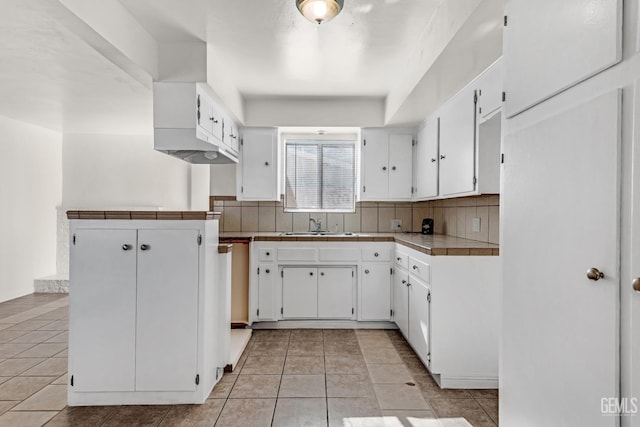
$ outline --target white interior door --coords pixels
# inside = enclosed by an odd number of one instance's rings
[[[282,287],[282,317],[286,319],[293,318],[317,318],[318,312],[317,269],[309,267],[287,267],[283,268]]]
[[[196,389],[198,316],[199,260],[198,230],[138,230],[137,334],[136,339],[136,391],[191,391]]]
[[[506,108],[506,117],[511,117],[613,65],[621,60],[622,0],[512,0],[507,2],[506,14],[508,21],[505,28],[504,45]]]
[[[354,269],[351,267],[328,267],[318,269],[318,317],[329,319],[352,319],[355,309],[353,298]]]
[[[75,232],[77,241],[71,245],[70,281],[72,289],[70,293],[70,329],[69,333],[71,365],[69,375],[74,375],[74,390],[86,392],[133,391],[135,376],[136,256],[136,230],[79,229]]]
[[[500,424],[510,426],[613,426],[617,424],[616,417],[602,417],[601,398],[619,396],[619,299],[619,200],[618,191],[620,123],[620,94],[615,91],[508,135],[505,140],[503,211],[503,244],[501,248],[504,263],[500,411]],[[589,280],[585,273],[592,267],[604,272],[604,278],[598,281]]]
[[[640,277],[640,119],[637,112],[640,107],[640,80],[636,80],[635,85],[635,106],[636,112],[634,116],[635,122],[633,157],[633,166],[631,216],[631,256],[627,259],[631,259],[631,281]],[[630,384],[627,388],[629,394],[623,397],[640,399],[640,293],[634,289],[633,283],[622,282],[622,301],[629,301],[631,306],[630,323],[631,321],[630,332],[631,341],[630,350],[630,363],[631,369]],[[626,418],[632,427],[640,427],[640,413]],[[636,409],[640,410],[640,402],[636,401]]]
[[[413,135],[392,135],[389,136],[389,161],[388,165],[389,171],[389,181],[388,185],[389,191],[388,199],[395,200],[410,199],[412,195],[411,189],[412,185],[412,159]]]

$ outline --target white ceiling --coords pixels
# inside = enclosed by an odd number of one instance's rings
[[[273,121],[265,111],[282,109],[277,118],[297,116],[291,123],[265,123],[260,125],[319,126],[357,126],[359,122],[384,124],[384,105],[393,98],[394,123],[418,123],[442,96],[429,89],[415,90],[418,86],[431,87],[422,81],[450,35],[478,5],[489,10],[493,24],[501,20],[503,0],[345,0],[344,10],[331,22],[318,26],[307,21],[297,11],[294,0],[1,0],[0,12],[0,114],[55,130],[70,133],[150,133],[152,129],[152,106],[151,79],[158,74],[158,56],[167,42],[207,42],[206,75],[222,88],[221,98],[238,118],[245,106],[255,117],[258,110],[262,121]],[[474,42],[464,46],[482,53],[464,75],[439,69],[436,74],[445,76],[449,95],[499,56],[501,39],[493,37],[491,54],[484,54],[478,47],[484,36],[470,35]],[[315,123],[313,119],[320,116],[328,119]],[[501,27],[491,31],[501,36]]]
[[[42,126],[53,130],[74,133],[148,133],[152,131],[152,101],[150,89],[133,78],[119,67],[110,62],[47,13],[47,9],[41,0],[3,0],[1,4],[0,27],[0,114],[8,117]]]
[[[331,22],[320,26],[308,22],[296,9],[294,0],[189,0],[119,0],[156,39],[164,42],[199,39],[206,40],[214,49],[219,59],[211,66],[222,67],[233,77],[237,89],[245,97],[264,96],[386,96],[405,65],[408,57],[416,51],[421,36],[442,0],[346,0],[343,11]]]

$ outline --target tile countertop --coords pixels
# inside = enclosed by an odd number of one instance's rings
[[[221,216],[221,212],[201,211],[151,211],[135,210],[131,211],[125,210],[120,210],[116,211],[67,211],[67,219],[94,220],[208,220],[217,219]]]
[[[417,233],[358,233],[354,236],[339,235],[335,236],[304,236],[296,235],[288,236],[278,232],[222,232],[220,236],[220,243],[238,243],[254,241],[310,241],[314,242],[321,241],[360,241],[373,242],[378,241],[395,242],[426,254],[434,256],[499,256],[499,245],[444,235],[424,235]]]

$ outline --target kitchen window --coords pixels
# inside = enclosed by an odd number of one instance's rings
[[[356,174],[355,141],[303,140],[287,140],[285,144],[285,211],[290,212],[354,212],[356,195]]]

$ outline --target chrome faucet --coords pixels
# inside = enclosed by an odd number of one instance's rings
[[[315,229],[310,231],[316,232],[320,232],[321,230],[322,224],[320,219],[315,219],[310,217],[309,221],[310,223],[312,222]]]

